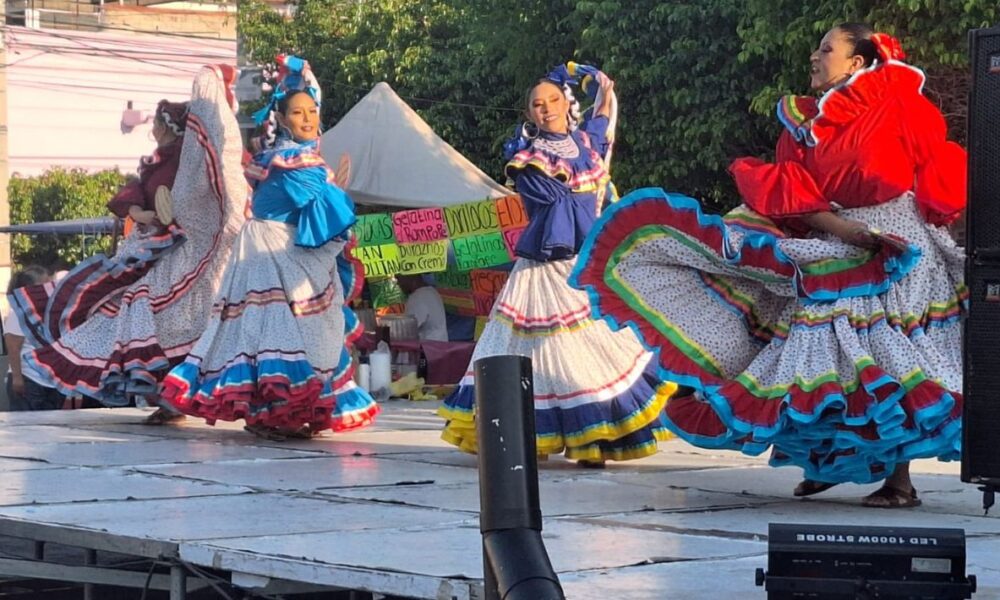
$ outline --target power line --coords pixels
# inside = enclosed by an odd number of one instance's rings
[[[50,77],[47,68],[45,72],[37,71],[20,71],[8,75],[8,82],[16,82],[46,84],[50,84],[57,88],[62,87],[70,88],[95,89],[121,91],[147,91],[151,93],[175,93],[176,87],[189,86],[190,83],[185,76],[183,85],[180,78],[171,74],[150,74],[151,76],[159,78],[159,86],[152,86],[140,80],[116,78],[112,81],[102,80],[91,77],[79,78],[64,75],[57,78]],[[192,69],[183,71],[193,79],[199,69]],[[170,78],[170,81],[161,81],[166,78]]]
[[[47,83],[21,83],[20,86],[44,91],[53,92],[60,91],[60,88]],[[110,100],[122,101],[126,100],[120,96],[113,96],[105,94],[97,94],[92,92],[80,91],[74,91],[77,95]],[[141,93],[147,90],[123,90],[116,90],[125,93]],[[160,96],[161,92],[149,92]],[[176,92],[164,92],[162,94],[173,94]],[[179,97],[183,96],[182,93]],[[8,92],[9,94],[9,85]]]
[[[45,55],[75,56],[79,57],[88,56],[98,58],[116,58],[128,60],[160,68],[193,75],[200,66],[219,60],[226,62],[234,57],[223,57],[222,55],[206,56],[200,61],[188,61],[189,68],[180,67],[170,64],[166,56],[172,56],[182,58],[191,58],[191,54],[171,54],[161,53],[166,58],[148,60],[128,55],[129,52],[146,56],[148,52],[137,50],[115,51],[86,46],[86,49],[70,47],[55,47],[36,45],[21,45],[20,48],[31,49],[37,53],[9,63],[0,64],[0,68],[8,68]],[[74,70],[64,67],[46,67],[46,69],[57,70]],[[104,70],[88,69],[92,72],[112,72],[109,70]]]
[[[180,40],[171,43],[167,40],[150,40],[138,38],[134,39],[126,37],[109,37],[105,38],[70,34],[60,34],[50,30],[30,29],[16,32],[7,27],[6,33],[16,44],[24,47],[41,48],[53,47],[53,44],[45,43],[45,38],[56,38],[63,41],[75,42],[71,47],[79,47],[80,40],[101,42],[109,48],[117,49],[125,51],[135,49],[152,49],[148,52],[168,55],[189,56],[179,51],[178,44]],[[224,41],[211,38],[197,38],[201,42],[212,42],[208,44],[198,44],[203,48],[207,46],[212,48],[212,53],[221,54],[232,51],[235,57],[235,49],[229,41]]]
[[[187,73],[187,70],[169,65],[161,65],[155,62],[127,56],[116,51],[102,48],[85,43],[80,40],[68,35],[61,35],[54,32],[46,32],[47,35],[75,43],[86,48],[102,53],[107,53],[138,62],[168,68]]]
[[[79,41],[71,36],[62,35],[49,31],[41,31],[43,34],[79,44],[93,51],[93,53],[74,51],[69,51],[65,48],[56,50],[44,45],[21,44],[21,48],[30,48],[39,49],[42,53],[63,54],[71,54],[91,56],[116,56],[120,58],[187,73],[186,69],[126,55],[130,52],[143,55],[168,56],[188,58],[192,55],[186,53],[154,52],[136,49],[116,50],[96,47]],[[415,96],[398,94],[403,100],[475,109],[481,109],[502,112],[520,113],[522,109],[507,107],[501,107],[470,103],[426,98]],[[371,89],[340,83],[337,87],[343,87],[366,93]],[[27,57],[1,66],[3,68],[18,64],[34,57]],[[185,37],[198,37],[196,36],[181,36]],[[41,30],[31,30],[35,32]]]
[[[99,30],[110,30],[144,34],[158,36],[183,38],[231,42],[237,42],[237,38],[230,38],[212,37],[189,33],[183,33],[155,30],[140,29],[120,26],[113,26],[98,24]],[[83,2],[80,0],[73,0],[74,4],[94,6],[88,2]],[[221,13],[206,11],[196,11],[211,15],[216,15]],[[237,13],[223,13],[233,18],[237,18]],[[11,13],[7,12],[7,18],[11,17]],[[33,31],[42,31],[39,29],[33,29]],[[100,14],[98,13],[86,13],[89,14]]]
[[[403,95],[396,92],[397,96],[405,100],[409,100],[429,103],[456,106],[470,108],[477,108],[505,112],[521,112],[521,109],[506,107],[499,107],[469,103],[458,102],[443,100],[437,100],[407,95]],[[340,87],[353,89],[361,92],[368,93],[372,89],[346,84],[337,84],[333,87]]]
[[[150,30],[102,25],[100,27],[101,30],[108,30],[121,31],[151,35],[170,37],[227,42],[238,42],[237,38],[231,38],[211,37],[202,35],[192,34],[177,33],[155,30]]]
[[[173,51],[149,50],[139,46],[133,47],[116,48],[112,46],[105,47],[91,46],[87,45],[83,47],[105,53],[117,53],[121,54],[134,53],[145,56],[171,58],[194,58],[190,52],[184,52],[180,50]],[[54,46],[45,44],[18,42],[14,50],[29,49],[43,52],[62,53],[69,50],[79,49],[79,46]],[[235,54],[231,56],[222,52],[205,53],[212,56],[235,59]]]

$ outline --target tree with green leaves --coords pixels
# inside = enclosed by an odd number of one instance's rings
[[[753,110],[760,114],[772,114],[777,99],[784,93],[804,93],[807,87],[809,63],[808,58],[825,32],[841,22],[862,22],[899,38],[907,54],[907,61],[925,71],[928,77],[925,93],[941,107],[948,121],[950,133],[954,139],[964,142],[966,131],[966,108],[969,80],[967,38],[968,30],[993,26],[1000,20],[1000,7],[995,0],[823,0],[806,4],[789,0],[746,0],[744,17],[738,30],[743,47],[739,57],[743,62],[758,56],[777,64],[771,83],[762,87],[753,99]]]
[[[502,181],[501,145],[523,117],[524,93],[534,81],[558,63],[573,60],[596,65],[614,78],[622,101],[613,174],[620,192],[651,184],[697,196],[719,211],[739,202],[726,168],[733,158],[744,155],[770,156],[779,128],[773,110],[781,94],[807,92],[808,58],[825,31],[840,21],[862,21],[900,37],[914,64],[928,71],[927,94],[943,108],[955,138],[963,140],[967,78],[966,36],[968,29],[987,26],[999,17],[996,0],[822,0],[806,3],[783,0],[713,0],[672,2],[639,0],[299,0],[294,18],[286,21],[257,0],[241,3],[239,28],[250,58],[264,64],[280,52],[297,52],[309,59],[325,91],[323,113],[326,123],[333,124],[379,81],[387,81],[443,138],[488,173]]]
[[[125,178],[117,169],[91,174],[79,169],[72,170],[54,169],[34,177],[13,176],[10,180],[8,190],[11,224],[21,224],[97,217],[108,215],[106,204],[125,183]],[[109,236],[83,236],[31,235],[17,234],[12,236],[11,247],[13,262],[19,265],[37,264],[51,268],[66,268],[97,252],[108,252],[113,242]]]

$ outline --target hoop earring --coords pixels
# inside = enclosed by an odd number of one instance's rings
[[[538,136],[539,132],[538,126],[531,122],[524,122],[522,125],[522,137],[529,140],[534,140]]]

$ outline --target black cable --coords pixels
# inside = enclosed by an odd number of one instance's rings
[[[155,568],[157,565],[157,561],[153,560],[150,565],[144,585],[142,589],[140,600],[146,600],[147,594],[150,588],[152,577],[154,573]]]
[[[176,556],[175,561],[189,571],[205,581],[212,587],[215,592],[227,600],[235,600],[230,596],[217,585],[216,581],[229,585],[230,583],[224,579],[215,575],[207,573],[194,565]]]

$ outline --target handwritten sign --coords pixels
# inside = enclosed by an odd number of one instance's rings
[[[391,278],[371,280],[368,282],[372,299],[372,303],[375,308],[383,308],[405,303],[406,297],[402,290],[399,286],[395,279]]]
[[[399,273],[408,274],[418,274],[444,271],[447,267],[448,239],[425,243],[403,244],[399,246]]]
[[[499,231],[470,237],[452,239],[452,246],[454,251],[457,267],[462,270],[469,270],[477,268],[483,268],[507,263],[511,260],[502,234]]]
[[[474,305],[474,314],[478,316],[488,316],[490,313],[497,298],[497,296],[493,294],[486,294],[474,292],[472,294]]]
[[[442,288],[438,287],[437,290],[442,299],[446,312],[466,316],[474,316],[475,312],[475,307],[471,291]]]
[[[447,239],[448,232],[444,217],[444,209],[440,208],[415,209],[393,213],[392,218],[396,241],[401,244],[421,242],[430,242]]]
[[[449,236],[453,239],[466,237],[489,232],[496,232],[499,228],[496,204],[493,200],[467,203],[444,208]]]
[[[504,240],[510,259],[513,260],[517,259],[516,250],[517,244],[525,228],[519,228],[517,229],[508,229],[503,231],[502,233]]]
[[[357,222],[354,227],[354,231],[357,237],[359,246],[377,246],[395,242],[392,219],[388,213],[381,213],[375,214],[362,215],[357,218]]]
[[[353,251],[354,256],[363,263],[366,277],[381,277],[393,275],[399,271],[400,265],[399,246],[390,243],[371,246],[356,247]]]
[[[525,210],[520,196],[515,195],[500,198],[495,201],[498,223],[500,229],[505,230],[514,228],[519,229],[525,227],[528,223],[528,216]]]
[[[466,271],[460,271],[450,268],[445,271],[435,275],[435,282],[437,289],[446,288],[462,290],[471,290],[470,272]]]
[[[498,295],[508,280],[509,273],[505,271],[478,269],[470,272],[470,278],[472,290],[475,293],[491,295]]]

